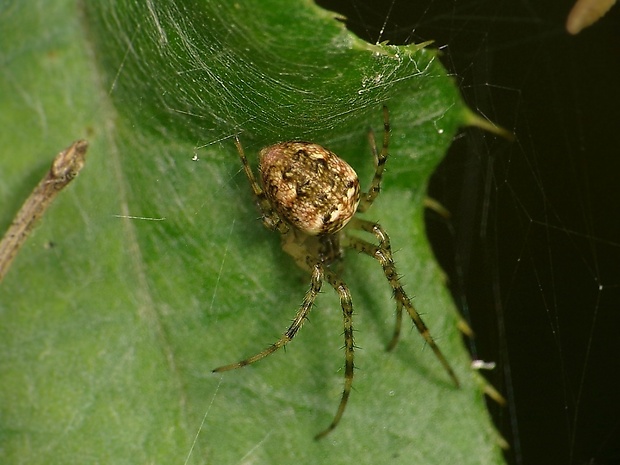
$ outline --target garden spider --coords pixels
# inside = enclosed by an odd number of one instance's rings
[[[352,319],[353,309],[350,293],[346,284],[329,266],[342,257],[344,248],[351,248],[376,259],[381,265],[396,300],[396,326],[387,350],[393,349],[398,341],[401,328],[403,306],[419,332],[433,351],[457,387],[460,383],[401,285],[393,262],[389,236],[379,224],[355,217],[355,212],[366,212],[379,193],[385,163],[388,157],[390,128],[388,108],[383,106],[384,128],[382,149],[378,152],[373,131],[369,131],[369,141],[376,165],[375,173],[368,193],[360,193],[358,176],[350,166],[332,152],[316,144],[299,141],[282,142],[262,149],[258,155],[262,186],[257,183],[238,138],[235,144],[261,213],[264,226],[281,234],[283,250],[293,257],[297,265],[311,274],[311,285],[292,323],[279,340],[258,354],[236,363],[216,368],[215,373],[239,368],[258,361],[271,354],[292,340],[306,320],[325,278],[339,295],[344,319],[345,380],[339,407],[330,425],[314,437],[320,440],[337,426],[344,412],[351,390],[354,373],[354,347]],[[360,230],[373,234],[378,242],[378,246],[349,234],[348,230]]]

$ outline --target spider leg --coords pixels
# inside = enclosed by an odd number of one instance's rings
[[[438,346],[434,341],[428,328],[417,311],[400,283],[391,252],[389,237],[379,224],[368,221],[355,218],[352,225],[367,232],[374,234],[379,241],[379,247],[359,238],[349,236],[347,242],[349,247],[372,257],[381,263],[385,276],[393,290],[396,301],[406,309],[418,331],[430,347],[456,386],[460,384],[456,375]]]
[[[277,213],[275,212],[267,198],[264,191],[258,183],[249,164],[243,148],[237,136],[235,138],[235,144],[245,172],[251,186],[257,204],[262,214],[262,222],[267,229],[276,230],[282,234],[288,232],[289,228],[287,224],[281,220]]]
[[[324,430],[318,433],[315,437],[316,440],[323,438],[337,426],[342,417],[346,407],[351,391],[354,373],[354,347],[352,318],[353,310],[350,292],[343,280],[338,277],[335,273],[329,270],[325,270],[325,276],[331,285],[339,295],[343,314],[344,329],[345,369],[344,377],[345,377],[343,392],[338,409],[330,425]]]
[[[376,224],[359,218],[354,218],[351,222],[351,227],[355,229],[360,229],[375,235],[379,241],[379,247],[385,251],[387,256],[391,259],[392,255],[391,245],[389,237],[380,227],[376,231],[375,228]],[[394,330],[392,338],[386,347],[387,352],[394,349],[398,343],[402,326],[402,317],[403,301],[397,299],[396,318]]]
[[[402,313],[403,305],[402,301],[398,300],[397,299],[396,320],[394,330],[392,338],[386,347],[386,350],[389,351],[393,350],[396,346],[398,342],[400,335],[402,324]]]
[[[375,173],[368,193],[362,195],[360,203],[358,207],[358,212],[365,212],[372,204],[379,193],[381,188],[381,184],[385,163],[388,157],[388,151],[390,136],[390,129],[389,112],[386,105],[383,106],[384,128],[383,139],[381,151],[378,152],[374,134],[371,128],[368,135],[369,143],[376,163]]]
[[[213,372],[221,372],[240,368],[258,361],[266,357],[282,347],[292,340],[302,326],[306,319],[322,286],[323,276],[324,271],[321,264],[317,263],[312,267],[311,285],[305,296],[301,305],[291,325],[278,341],[259,353],[253,356],[235,363],[219,367],[213,370]]]

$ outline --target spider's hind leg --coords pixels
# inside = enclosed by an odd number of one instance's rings
[[[374,134],[371,128],[368,134],[369,144],[375,160],[375,173],[369,191],[361,196],[360,203],[358,207],[358,212],[364,212],[368,210],[380,192],[385,163],[388,157],[388,152],[390,137],[390,127],[389,112],[387,106],[383,106],[383,124],[384,128],[382,146],[380,151],[378,151]]]
[[[264,191],[257,181],[247,159],[242,145],[238,137],[235,137],[235,143],[238,153],[240,159],[254,195],[256,203],[262,215],[262,221],[265,227],[270,230],[276,230],[282,234],[288,233],[289,228],[285,222],[277,214],[268,200]]]

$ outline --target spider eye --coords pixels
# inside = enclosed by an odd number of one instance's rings
[[[351,166],[332,152],[317,144],[298,141],[290,141],[273,145],[262,149],[259,156],[262,182],[266,195],[274,208],[283,219],[304,233],[312,235],[332,234],[343,228],[355,213],[360,199],[358,176]]]

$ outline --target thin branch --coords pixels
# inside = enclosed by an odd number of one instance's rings
[[[51,203],[64,187],[68,185],[77,175],[85,163],[85,156],[88,146],[88,142],[84,140],[78,140],[57,155],[52,164],[50,169],[32,192],[17,214],[8,230],[0,242],[0,283],[6,274],[12,262],[37,221],[41,218]]]

